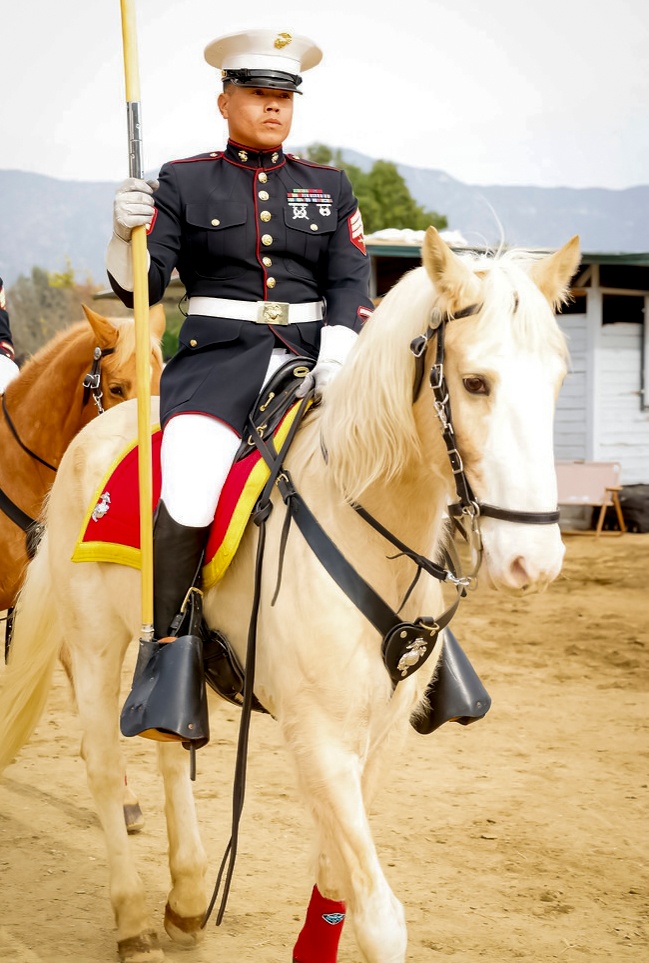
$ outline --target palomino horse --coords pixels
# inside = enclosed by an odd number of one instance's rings
[[[476,496],[463,510],[479,512],[484,561],[492,586],[513,593],[543,589],[559,574],[564,550],[557,521],[552,432],[554,404],[566,370],[567,348],[553,313],[580,261],[577,237],[553,255],[537,257],[514,250],[494,257],[454,254],[431,227],[423,246],[423,264],[400,280],[370,318],[343,369],[302,423],[285,463],[284,483],[290,480],[349,563],[405,623],[424,613],[437,618],[443,605],[441,584],[423,575],[413,584],[413,563],[353,508],[359,505],[420,556],[438,559],[458,475]],[[286,509],[277,487],[265,529],[266,560],[258,590],[257,649],[253,691],[276,721],[296,765],[297,779],[315,824],[313,876],[322,897],[346,902],[360,954],[367,963],[405,963],[407,938],[403,909],[383,874],[365,813],[388,758],[408,764],[398,750],[413,714],[421,711],[422,697],[442,644],[436,642],[426,672],[414,671],[395,684],[385,668],[380,634],[328,573],[295,524],[283,539]],[[29,737],[45,704],[57,653],[64,639],[70,650],[83,736],[82,753],[108,847],[111,895],[122,961],[160,961],[164,956],[151,925],[143,884],[132,861],[121,811],[122,754],[118,738],[120,670],[126,649],[138,626],[139,574],[117,563],[69,561],[76,541],[105,471],[136,431],[135,408],[129,403],[108,413],[77,436],[63,460],[49,500],[46,535],[31,565],[18,606],[14,649],[0,703],[0,715],[6,722],[0,764],[5,766]],[[197,828],[186,752],[175,743],[157,744],[165,788],[171,880],[164,925],[172,939],[189,944],[199,937],[206,907],[206,859]],[[208,624],[223,631],[244,663],[252,601],[259,528],[249,524],[235,558],[221,581],[205,591],[204,610]],[[448,404],[439,394],[439,384],[448,385],[454,434],[447,424]],[[313,963],[315,951],[293,951],[300,963]],[[419,387],[426,373],[434,390]],[[436,350],[445,331],[445,356]]]
[[[16,520],[10,504],[3,509],[4,499],[0,503],[0,611],[13,606],[27,561],[27,544],[20,513],[26,516],[25,523],[39,518],[44,499],[52,484],[65,449],[80,429],[99,413],[100,408],[94,398],[99,398],[101,407],[107,409],[136,396],[134,324],[132,320],[104,318],[84,305],[86,320],[65,328],[31,358],[5,392],[0,417],[0,491],[18,511]],[[164,309],[159,305],[151,308],[152,345],[151,350],[152,392],[158,394],[162,365],[160,342],[164,328]],[[98,375],[96,387],[84,388],[84,379]]]

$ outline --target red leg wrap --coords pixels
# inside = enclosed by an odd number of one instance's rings
[[[295,945],[293,953],[293,963],[337,963],[337,951],[345,916],[345,902],[332,900],[322,896],[315,885],[312,892],[305,922]]]

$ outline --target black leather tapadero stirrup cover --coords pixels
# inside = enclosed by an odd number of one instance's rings
[[[209,742],[209,718],[203,668],[203,643],[199,635],[185,635],[163,644],[155,643],[150,660],[134,683],[121,712],[120,721],[121,733],[126,736],[142,736],[159,741],[180,741],[197,749]]]
[[[484,717],[491,705],[491,699],[455,636],[447,627],[444,631],[444,643],[435,678],[428,686],[425,694],[430,704],[430,710],[414,715],[411,719],[411,724],[420,734],[429,734],[448,721],[455,721],[465,726]]]

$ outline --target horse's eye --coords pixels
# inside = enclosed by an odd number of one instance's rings
[[[110,385],[109,390],[110,394],[115,397],[124,397],[124,390],[123,385],[117,384],[115,385]]]
[[[471,376],[463,379],[463,384],[466,391],[471,394],[478,395],[490,395],[490,389],[487,382],[483,377],[477,376]]]

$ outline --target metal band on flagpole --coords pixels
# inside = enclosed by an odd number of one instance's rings
[[[142,226],[133,228],[131,241],[134,288],[134,315],[136,339],[136,370],[138,425],[138,464],[141,562],[141,640],[153,639],[153,552],[151,402],[151,344],[150,335],[146,228]],[[121,9],[129,146],[129,176],[143,179],[142,131],[140,113],[140,96],[135,9],[135,0],[120,0]]]

